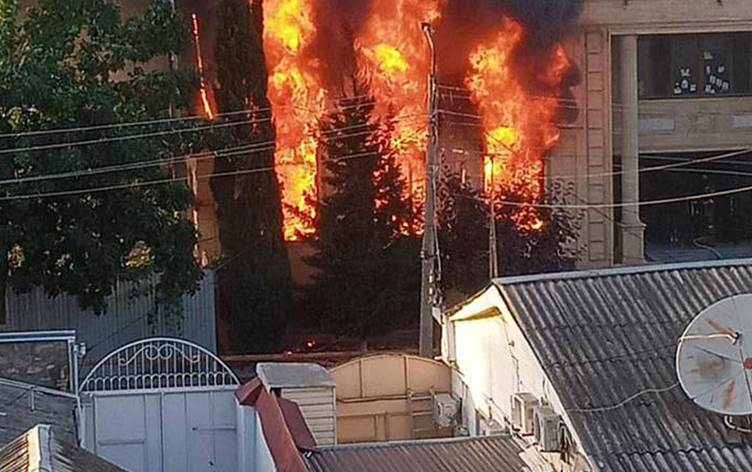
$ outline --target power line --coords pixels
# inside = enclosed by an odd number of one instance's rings
[[[0,185],[15,185],[30,182],[35,182],[65,178],[92,176],[106,173],[140,169],[184,162],[191,159],[198,161],[245,154],[256,150],[261,151],[276,150],[274,141],[267,141],[223,149],[218,151],[214,150],[206,151],[169,158],[159,159],[148,161],[142,161],[112,166],[101,167],[92,169],[64,172],[56,174],[46,174],[12,179],[0,180]],[[372,134],[373,130],[341,135],[336,135],[336,133],[362,127],[362,125],[356,125],[331,130],[333,135],[325,138],[316,138],[318,143],[327,142]]]
[[[0,197],[0,201],[26,200],[28,199],[78,195],[90,193],[94,193],[113,190],[118,190],[143,187],[177,182],[186,181],[191,177],[182,177],[168,178],[139,182],[135,182],[96,187],[84,189],[71,190],[31,194]],[[264,172],[274,172],[280,167],[295,166],[300,164],[291,163],[289,164],[282,164],[275,166],[224,172],[197,176],[197,179],[215,178],[259,173]],[[330,159],[332,161],[339,161],[374,156],[380,154],[377,152],[366,152],[364,153],[352,154]],[[267,149],[258,149],[251,152],[261,152],[274,149],[274,146]]]
[[[752,147],[739,150],[695,159],[684,160],[670,164],[645,167],[639,169],[637,173],[642,173],[653,172],[689,166],[702,163],[713,162],[751,153]],[[608,172],[588,174],[558,175],[544,176],[544,180],[548,181],[573,179],[576,180],[601,177],[612,177],[625,174],[625,171],[616,171],[614,172]],[[485,153],[481,151],[465,150],[464,152],[470,153],[482,156],[502,156],[506,157],[515,152],[505,153]],[[664,159],[662,156],[641,155],[640,158],[646,157],[649,159]],[[442,148],[443,151],[450,151],[452,149]],[[733,164],[742,164],[740,161]],[[747,164],[752,166],[752,163]]]
[[[197,127],[175,129],[128,135],[103,137],[95,139],[31,146],[16,148],[0,149],[0,155],[7,154],[74,147],[93,145],[124,141],[184,133],[190,133],[206,130],[256,124],[275,121],[273,117],[268,117],[261,119],[243,120],[224,123],[216,123],[209,125]],[[401,120],[416,116],[424,116],[421,114],[413,114],[398,118]],[[363,124],[353,126],[355,127],[363,127]]]
[[[660,199],[643,201],[614,203],[612,204],[551,204],[502,200],[502,204],[507,206],[529,208],[562,209],[578,209],[582,210],[620,208],[635,206],[639,207],[648,206],[653,206],[691,201],[708,199],[752,191],[752,186],[744,186],[720,191]],[[485,202],[487,199],[458,194],[453,195]]]
[[[557,96],[545,96],[541,95],[525,94],[523,97],[536,100],[549,100],[559,102],[558,108],[573,109],[578,109],[582,108],[581,100],[574,98],[569,98]],[[439,88],[450,92],[448,96],[451,99],[455,98],[474,102],[477,100],[474,96],[471,91],[465,88],[453,86],[440,85]],[[639,106],[640,111],[659,112],[676,112],[675,108],[664,106],[657,106],[644,102],[652,99],[641,99],[643,103]],[[616,110],[625,108],[620,102],[612,101],[611,106]],[[711,115],[723,116],[723,112],[710,112]],[[566,103],[571,105],[561,107],[560,103]]]
[[[191,128],[186,128],[167,130],[131,135],[105,137],[96,139],[40,145],[17,148],[1,149],[0,155],[7,154],[46,150],[83,146],[102,144],[154,137],[163,136],[173,134],[189,133],[213,129],[233,127],[260,123],[272,121],[272,117],[259,120],[249,120],[235,121]]]
[[[586,413],[593,413],[611,411],[622,407],[634,400],[642,396],[650,393],[657,394],[668,392],[678,387],[680,383],[676,382],[668,386],[659,388],[648,388],[641,390],[619,402],[611,405],[601,407],[589,408],[572,408],[566,409],[567,412]]]
[[[112,123],[97,125],[74,127],[64,127],[33,131],[15,132],[0,133],[0,138],[16,138],[32,136],[41,136],[55,134],[84,132],[120,128],[134,127],[188,121],[201,120],[208,121],[204,115],[188,115],[190,116],[167,118],[160,118],[130,122]],[[262,108],[251,108],[215,114],[215,117],[230,117],[239,115],[260,113],[289,108],[294,108],[307,111],[323,111],[304,108],[290,104],[283,104]],[[335,104],[348,101],[357,100],[363,98],[374,98],[369,95],[361,95],[350,97],[340,97],[326,101]],[[350,108],[357,106],[372,105],[377,103],[372,100],[356,105],[341,107],[333,107],[322,110],[327,112]]]

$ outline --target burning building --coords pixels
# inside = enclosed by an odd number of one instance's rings
[[[315,236],[316,200],[322,196],[318,151],[324,139],[317,129],[325,114],[356,89],[365,91],[374,106],[374,120],[392,123],[391,146],[398,153],[402,174],[417,209],[424,199],[425,161],[429,118],[427,108],[429,56],[420,22],[432,22],[438,31],[439,113],[442,169],[460,173],[480,187],[515,187],[530,206],[519,210],[519,225],[540,226],[534,207],[543,199],[544,157],[559,143],[562,100],[570,99],[571,76],[576,66],[568,57],[564,46],[576,15],[570,15],[546,31],[550,36],[538,33],[536,25],[507,2],[487,0],[469,2],[402,0],[349,2],[346,8],[315,0],[264,0],[264,50],[269,76],[269,96],[277,132],[276,149],[277,175],[283,189],[286,240],[295,241]],[[197,66],[203,84],[198,109],[211,118],[212,112],[203,83],[210,58],[201,55],[201,41],[212,41],[198,36],[198,15],[192,12]],[[363,129],[340,131],[363,135]],[[211,12],[203,12],[210,24]]]
[[[428,52],[418,23],[430,20],[437,30],[440,117],[440,157],[442,170],[459,173],[480,188],[514,188],[522,197],[516,223],[533,228],[541,224],[536,212],[548,185],[556,184],[567,190],[566,206],[580,218],[581,267],[603,267],[654,260],[712,257],[751,253],[752,229],[737,223],[752,207],[745,192],[701,199],[687,197],[750,185],[747,150],[750,107],[746,99],[752,92],[750,62],[752,20],[739,0],[731,0],[701,7],[714,26],[710,28],[661,1],[648,8],[619,0],[543,2],[503,0],[434,1],[402,0],[348,2],[341,5],[319,0],[264,0],[264,48],[269,74],[269,94],[277,131],[276,158],[285,207],[285,236],[291,243],[315,236],[315,203],[323,191],[318,151],[324,138],[316,130],[323,115],[353,90],[353,81],[366,83],[378,117],[395,120],[394,147],[399,150],[403,176],[418,207],[422,201],[427,123]],[[178,6],[198,15],[205,26],[202,39],[207,80],[211,80],[211,9],[197,1]],[[655,202],[637,206],[639,200]],[[361,129],[345,130],[356,135]]]

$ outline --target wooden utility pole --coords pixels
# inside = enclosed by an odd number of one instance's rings
[[[421,292],[419,354],[424,357],[433,357],[433,342],[434,312],[438,311],[440,301],[438,263],[439,254],[438,249],[436,217],[436,181],[438,170],[438,116],[436,62],[436,52],[432,26],[426,22],[421,25],[430,49],[430,68],[428,98],[429,118],[429,136],[427,154],[424,214],[425,227],[422,241],[421,256]]]
[[[490,205],[489,238],[489,275],[491,281],[499,276],[498,256],[497,247],[497,231],[495,221],[495,193],[494,170],[494,165],[493,156],[489,157],[491,161],[489,200]]]

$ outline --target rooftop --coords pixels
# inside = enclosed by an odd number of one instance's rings
[[[433,472],[437,471],[450,472],[519,472],[528,470],[520,456],[523,451],[515,440],[507,436],[491,436],[487,437],[461,438],[383,443],[344,445],[322,448],[317,452],[305,455],[310,472]]]
[[[302,363],[259,363],[256,367],[256,371],[260,380],[269,388],[289,388],[312,387],[334,387],[335,383],[328,371],[318,364]]]
[[[69,442],[75,442],[76,434],[75,412],[77,401],[75,395],[68,393],[0,377],[0,448],[11,442],[38,423],[50,424],[55,428],[59,439]]]
[[[125,472],[125,470],[83,449],[60,440],[49,425],[37,425],[0,450],[0,469],[4,472],[25,472],[32,471],[55,472]]]
[[[722,299],[733,295],[752,292],[752,259],[664,265],[497,279],[495,284],[525,334],[558,394],[582,441],[582,446],[601,472],[752,470],[752,446],[729,433],[720,416],[701,410],[679,388],[674,365],[677,341],[690,321],[703,309]]]

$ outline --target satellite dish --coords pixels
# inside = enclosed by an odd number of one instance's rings
[[[700,312],[688,326],[679,341],[676,357],[676,364],[678,379],[686,395],[696,404],[702,408],[722,415],[733,416],[752,415],[752,294],[743,294],[723,299]]]

